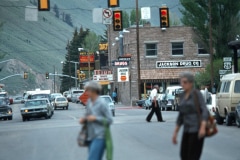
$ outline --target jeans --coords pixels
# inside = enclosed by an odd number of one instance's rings
[[[198,137],[198,133],[183,133],[181,148],[181,160],[200,160],[201,155],[203,147],[204,142],[204,138],[199,139]]]
[[[105,146],[105,139],[93,139],[89,144],[89,153],[88,160],[102,160],[103,154],[104,154]]]

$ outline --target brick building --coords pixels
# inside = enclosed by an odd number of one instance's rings
[[[140,90],[143,95],[151,90],[152,85],[159,84],[164,92],[166,86],[179,84],[179,73],[186,71],[190,71],[194,73],[204,70],[207,64],[210,63],[210,56],[202,47],[194,42],[194,33],[193,28],[180,26],[168,28],[165,31],[158,27],[145,26],[140,28],[140,68],[141,86]],[[136,50],[137,45],[136,40],[136,28],[128,28],[129,33],[124,33],[120,38],[123,38],[123,53],[126,54],[131,55],[131,59],[129,67],[130,73],[131,74],[129,82],[117,82],[117,68],[113,66],[114,76],[114,82],[112,85],[112,89],[116,89],[118,93],[118,98],[122,103],[130,105],[132,101],[138,99],[137,58]],[[119,33],[112,30],[112,28],[109,28],[109,44],[114,44],[109,46],[109,60],[112,61],[117,59],[120,55],[121,50],[119,40]]]

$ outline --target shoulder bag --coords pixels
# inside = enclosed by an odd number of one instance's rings
[[[215,120],[215,119],[209,112],[209,117],[207,121],[206,128],[206,133],[205,137],[210,137],[216,135],[218,132],[217,126]],[[194,100],[197,107],[197,109],[199,120],[200,126],[201,124],[201,110],[199,101],[196,89],[194,92]]]
[[[87,142],[88,134],[87,127],[87,123],[88,122],[84,123],[81,130],[78,135],[77,140],[78,144],[80,147],[84,147],[88,146],[88,140]]]

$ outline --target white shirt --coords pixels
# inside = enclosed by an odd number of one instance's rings
[[[154,100],[155,96],[157,101],[157,95],[158,97],[157,90],[155,87],[151,92],[150,97],[151,100]]]

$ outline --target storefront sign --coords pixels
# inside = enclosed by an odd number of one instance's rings
[[[157,61],[156,64],[156,68],[194,68],[201,67],[202,65],[202,64],[201,60],[180,60],[178,61]]]
[[[80,63],[80,70],[83,71],[88,71],[89,69],[88,63]],[[90,63],[90,69],[92,72],[95,68],[95,63]]]
[[[125,66],[129,66],[129,61],[113,61],[112,64],[112,66],[119,66],[124,67]]]
[[[131,57],[120,57],[119,56],[118,61],[131,61]]]
[[[118,68],[118,82],[128,82],[129,80],[129,69],[127,68]]]
[[[112,75],[114,73],[110,70],[94,70],[94,75],[108,75],[108,74]]]
[[[93,75],[93,80],[96,81],[113,81],[113,75],[112,74],[108,74],[106,75]]]
[[[79,58],[80,63],[88,63],[88,60],[90,63],[94,63],[95,60],[94,55],[84,56],[86,55],[80,55]]]

